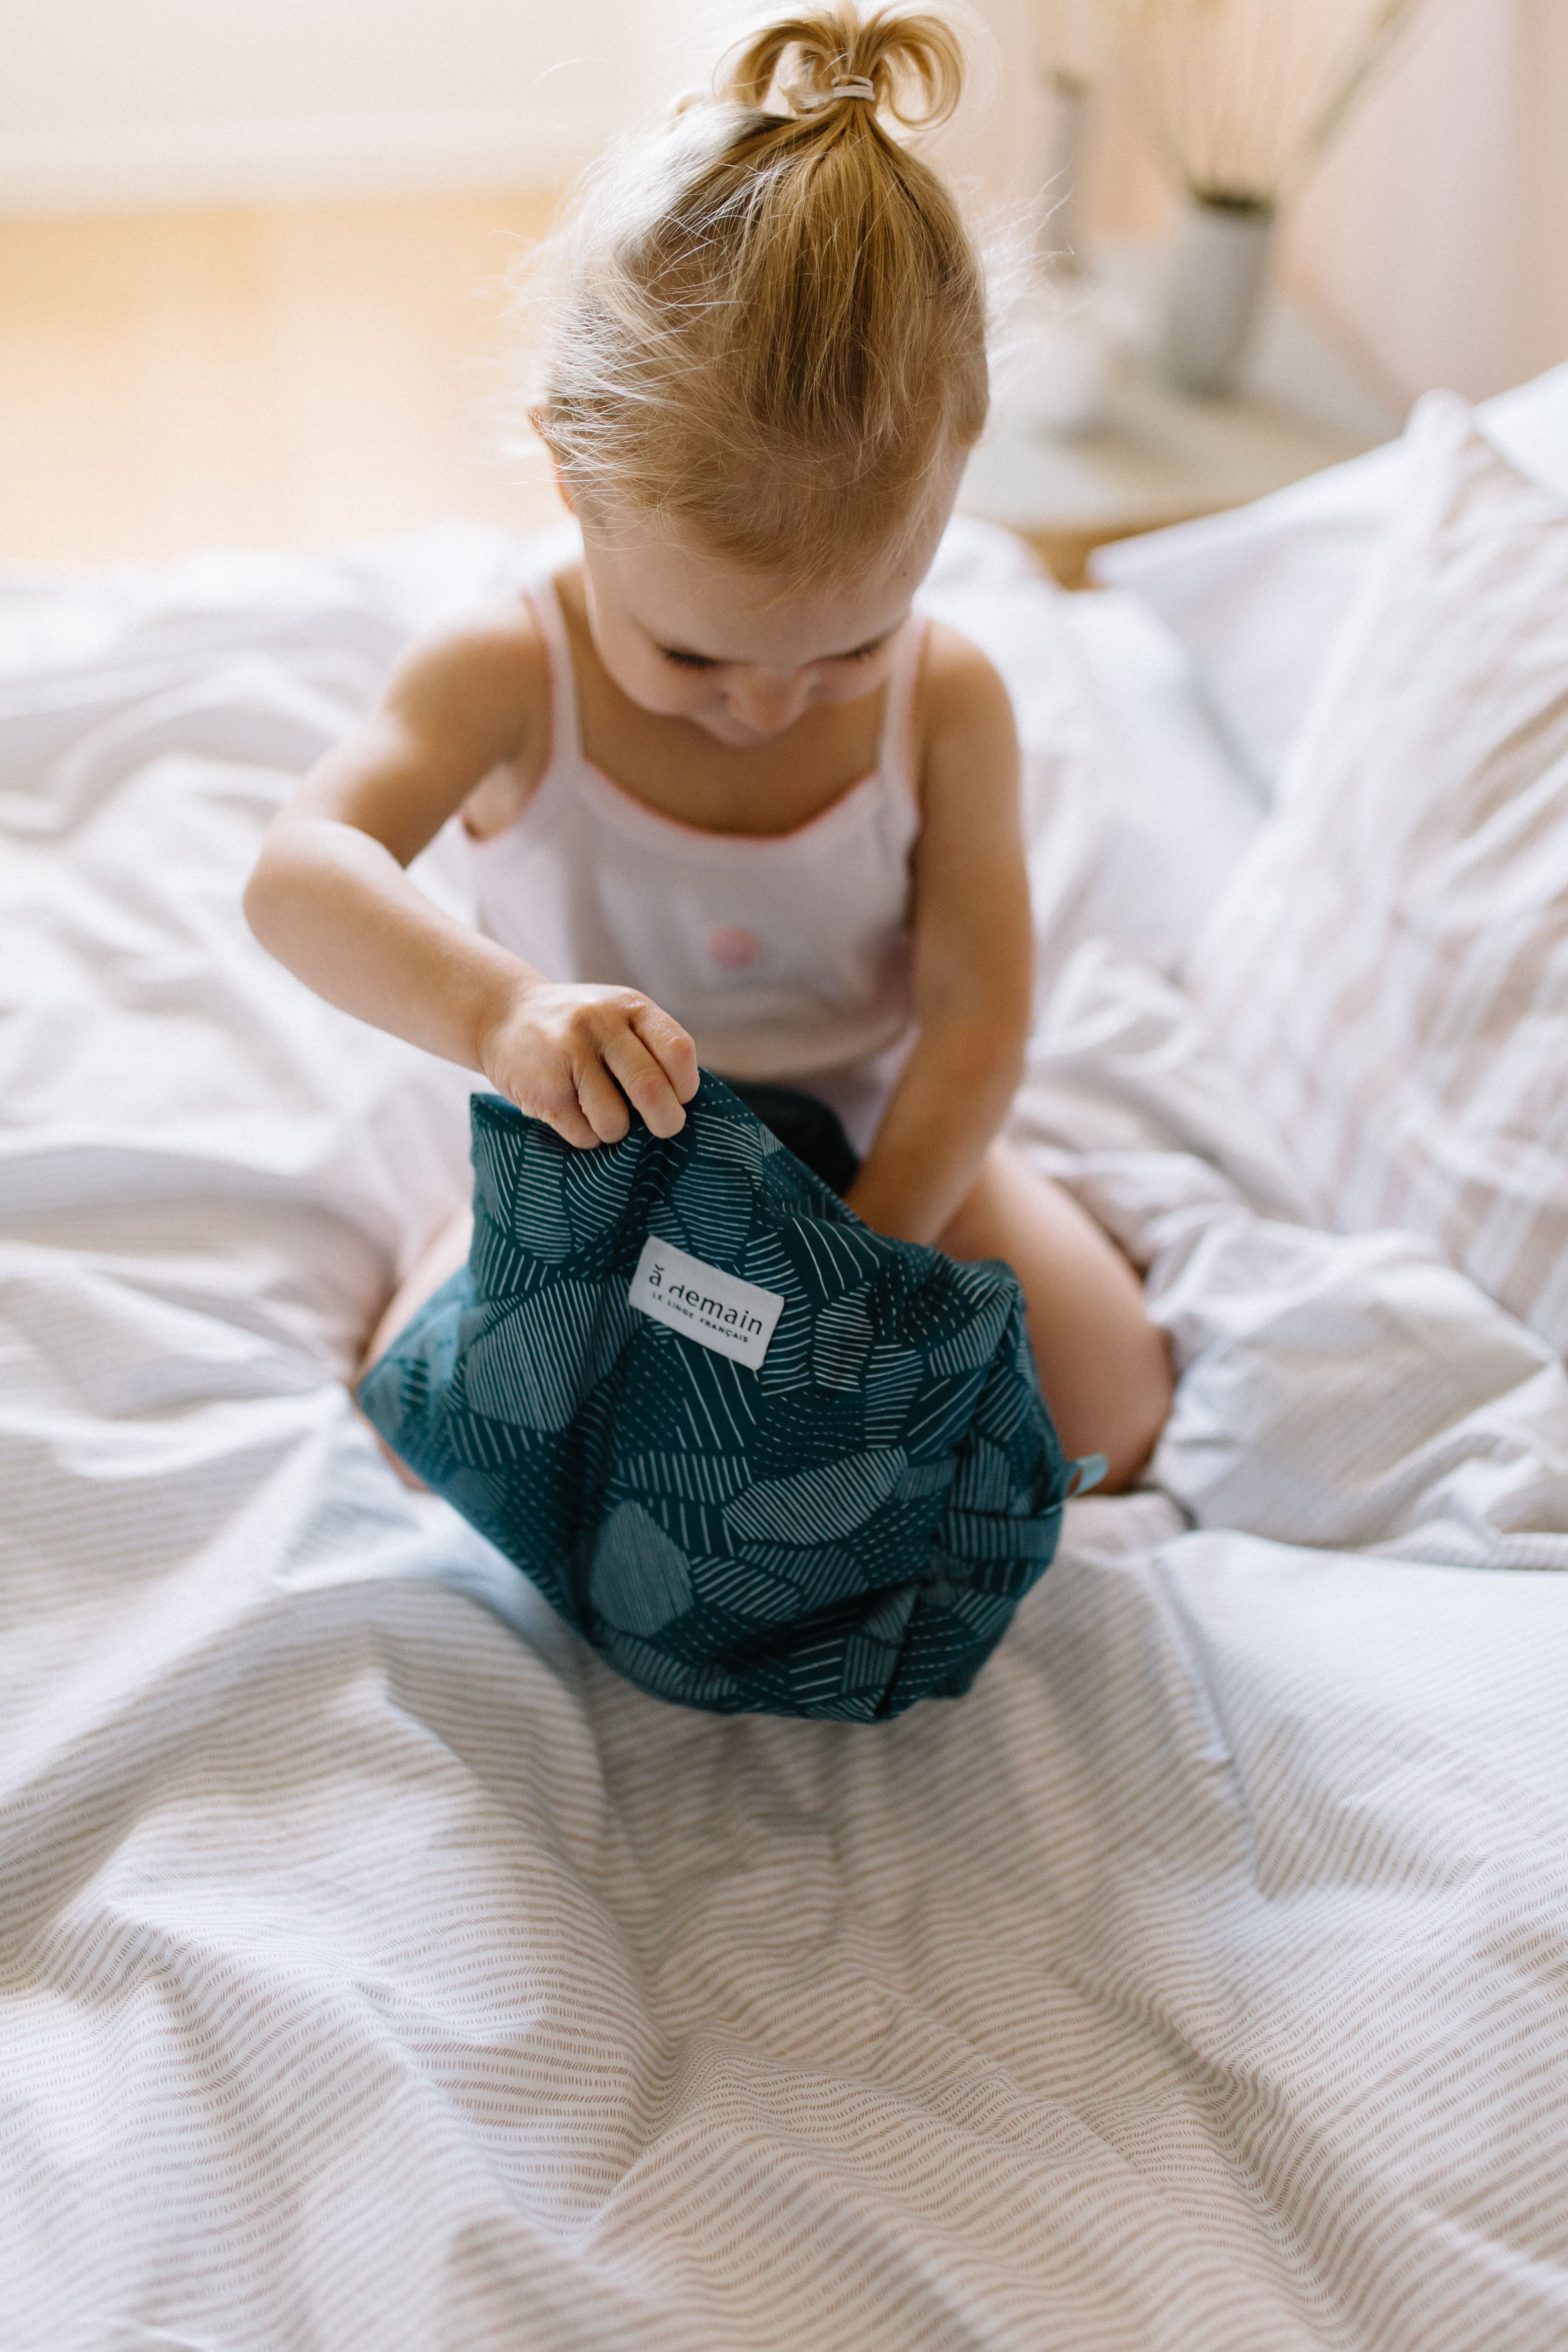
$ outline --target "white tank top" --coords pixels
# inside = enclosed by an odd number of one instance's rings
[[[913,1036],[910,925],[911,852],[921,816],[911,762],[911,712],[926,623],[913,614],[896,637],[876,769],[815,819],[784,836],[751,837],[700,831],[646,807],[587,761],[583,751],[571,646],[552,577],[524,583],[549,656],[552,733],[546,769],[522,814],[501,832],[473,845],[479,928],[553,980],[631,985],[653,998],[692,1034],[701,1065],[726,1077],[799,1085],[832,1101],[863,1150]]]

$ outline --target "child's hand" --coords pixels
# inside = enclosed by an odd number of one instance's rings
[[[622,1139],[629,1129],[628,1100],[655,1136],[673,1136],[685,1124],[682,1105],[697,1092],[700,1070],[690,1036],[668,1014],[635,990],[597,984],[566,985],[535,980],[519,987],[479,1041],[479,1064],[494,1087],[524,1112],[548,1122],[568,1143],[584,1148]]]

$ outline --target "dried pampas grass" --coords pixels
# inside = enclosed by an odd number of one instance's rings
[[[1124,0],[1132,66],[1150,127],[1172,173],[1201,204],[1236,212],[1271,212],[1296,191],[1418,9],[1422,0]]]

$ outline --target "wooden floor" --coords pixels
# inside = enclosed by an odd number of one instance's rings
[[[549,195],[494,194],[0,223],[0,560],[85,562],[169,556],[204,543],[300,544],[394,530],[455,514],[527,529],[561,512],[542,463],[507,462],[499,452],[519,331],[508,319],[507,275],[549,219]]]

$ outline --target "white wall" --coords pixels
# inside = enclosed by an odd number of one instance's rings
[[[745,0],[0,0],[0,212],[553,181],[668,93],[706,79],[721,48],[754,9]],[[1395,399],[1443,382],[1478,397],[1568,355],[1568,0],[1436,0],[1410,59],[1373,95],[1286,224],[1279,261],[1284,276],[1360,349],[1371,373]],[[1029,0],[978,0],[976,12],[991,28],[992,69],[942,145],[950,167],[991,208],[1027,197],[1038,170],[1040,110],[1029,62]],[[1124,110],[1106,106],[1089,215],[1106,231],[1157,231],[1172,205]]]
[[[587,159],[610,135],[674,91],[704,81],[736,29],[757,14],[756,0],[0,0],[0,212],[34,212],[552,181]],[[1035,148],[1030,75],[1016,69],[1026,53],[1026,0],[979,0],[976,78],[963,117],[942,142],[951,167],[983,195],[1026,188]]]
[[[41,211],[445,185],[540,183],[573,167],[657,95],[702,78],[741,12],[737,0],[0,0],[0,211]]]
[[[1531,289],[1524,281],[1523,193],[1527,41],[1524,12],[1510,0],[1437,0],[1385,85],[1376,89],[1306,191],[1288,228],[1283,263],[1288,276],[1371,356],[1393,389],[1406,398],[1438,383],[1479,399],[1531,373],[1526,347]]]

